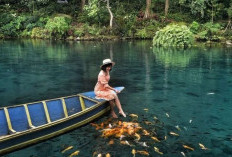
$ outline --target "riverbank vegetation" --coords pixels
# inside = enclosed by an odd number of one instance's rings
[[[54,1],[50,0],[2,0],[0,3],[0,38],[30,38],[53,39],[78,40],[91,40],[95,39],[99,40],[110,39],[153,39],[157,32],[163,29],[177,30],[182,28],[189,29],[195,40],[200,41],[216,41],[216,42],[232,40],[232,26],[231,22],[232,16],[232,0],[146,0],[125,0],[121,1],[117,0],[61,0]],[[183,41],[188,44],[189,41]]]

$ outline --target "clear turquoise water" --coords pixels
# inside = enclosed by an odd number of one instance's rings
[[[133,41],[97,42],[65,42],[35,41],[26,40],[24,41],[0,41],[0,92],[1,102],[0,106],[7,106],[63,96],[69,95],[81,92],[93,90],[102,60],[111,57],[117,63],[111,74],[111,80],[110,84],[113,86],[125,86],[126,88],[124,92],[119,95],[124,109],[127,114],[135,113],[139,116],[138,121],[142,127],[148,130],[157,132],[157,137],[162,138],[166,135],[169,138],[158,143],[152,142],[144,137],[143,142],[147,142],[149,148],[137,145],[133,147],[119,144],[119,140],[115,139],[115,145],[108,145],[109,139],[100,138],[101,133],[95,130],[90,124],[65,134],[32,146],[6,155],[6,157],[18,157],[67,156],[76,150],[80,150],[79,156],[92,156],[93,152],[97,151],[103,154],[109,151],[112,156],[132,156],[131,151],[133,148],[137,150],[147,150],[151,156],[159,156],[153,149],[154,146],[159,147],[166,157],[184,156],[179,152],[184,152],[186,156],[198,157],[196,156],[219,157],[232,156],[232,122],[231,118],[232,112],[232,47],[201,47],[184,50],[153,48],[150,41]],[[70,145],[75,147],[71,150],[61,154],[61,150]],[[182,147],[182,143],[194,147],[194,151],[187,150]],[[204,144],[210,150],[200,150],[198,143]],[[109,118],[107,115],[97,120],[97,124]],[[174,137],[169,135],[170,131],[178,133],[180,137]],[[154,125],[146,125],[143,121],[149,121],[154,123]],[[131,121],[129,115],[126,119],[119,118],[124,121]],[[154,121],[153,116],[158,117],[159,121]],[[178,125],[182,131],[179,131],[174,127]],[[137,153],[136,156],[142,156]],[[148,111],[144,111],[146,107]]]

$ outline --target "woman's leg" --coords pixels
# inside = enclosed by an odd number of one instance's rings
[[[119,110],[119,114],[120,114],[124,117],[126,117],[126,115],[123,110],[121,106],[120,100],[119,99],[117,95],[115,94],[114,98],[115,96],[115,101],[116,105]]]
[[[118,118],[114,111],[114,103],[115,105],[114,100],[110,100],[112,101],[109,101],[111,109],[111,114],[113,118]]]

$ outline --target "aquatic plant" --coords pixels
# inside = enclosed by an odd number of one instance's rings
[[[166,46],[183,47],[188,47],[192,45],[193,41],[193,35],[192,33],[187,26],[183,25],[171,24],[156,32],[156,34],[153,39],[153,46]]]

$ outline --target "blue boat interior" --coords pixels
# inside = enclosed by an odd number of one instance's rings
[[[20,106],[16,107],[8,108],[8,110],[12,126],[13,129],[14,127],[14,130],[18,132],[23,131],[28,129],[28,124],[27,124],[28,122],[26,114],[24,107],[25,106]]]
[[[67,116],[70,116],[74,114],[82,111],[81,103],[80,101],[79,94],[75,96],[67,97],[50,100],[47,100],[43,102],[30,103],[26,105],[28,109],[29,114],[31,121],[32,126],[37,127],[48,123],[49,121],[46,114],[46,109],[47,111],[49,116],[50,122],[52,122],[65,118],[65,110],[67,111]],[[30,129],[29,123],[25,107],[24,105],[18,105],[18,106],[6,108],[9,115],[10,123],[14,131],[19,132],[24,131]],[[0,110],[0,136],[5,136],[10,134],[10,129],[8,125],[7,115],[6,114],[3,108],[1,109]],[[98,103],[97,102],[90,99],[86,99],[86,98],[81,96],[83,100],[85,108],[85,109],[93,106]],[[93,96],[95,97],[93,92],[89,92]],[[65,104],[66,109],[63,108]],[[62,101],[63,98],[63,103]],[[43,106],[45,105],[46,107]]]
[[[91,92],[87,92],[72,96],[60,98],[38,102],[21,105],[14,106],[10,107],[0,108],[0,137],[8,135],[15,132],[19,132],[50,123],[67,117],[82,111],[106,100],[101,99],[96,99],[93,91]],[[118,87],[114,89],[121,91],[125,88],[123,87]]]
[[[4,111],[3,109],[0,109],[0,129],[1,127],[0,132],[0,136],[3,136],[8,134],[8,129],[7,122]]]

